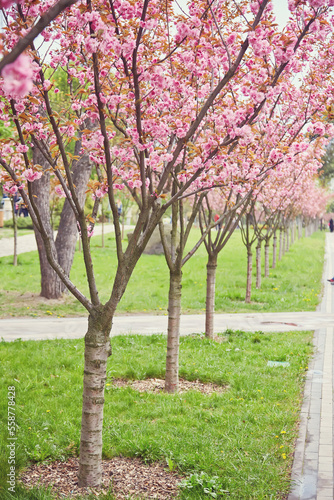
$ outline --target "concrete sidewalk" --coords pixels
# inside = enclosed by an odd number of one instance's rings
[[[18,254],[37,250],[36,240],[34,234],[27,234],[29,235],[19,236],[18,239]],[[14,242],[13,238],[2,238],[0,241],[0,258],[3,257],[13,255],[14,250],[13,248]],[[113,224],[104,224],[104,232],[105,234],[113,232],[114,228]],[[101,235],[102,233],[102,225],[98,224],[94,229],[94,236]],[[126,231],[134,227],[132,226],[127,226],[126,224],[125,229]]]
[[[228,328],[235,330],[238,329],[246,331],[280,332],[287,331],[312,330],[319,328],[334,328],[334,316],[328,313],[314,312],[300,312],[296,313],[273,313],[215,314],[215,333],[222,333]],[[28,340],[37,340],[61,338],[80,338],[85,335],[87,328],[87,317],[77,318],[36,318],[0,319],[0,337],[7,341],[12,341],[17,339]],[[128,334],[143,334],[148,335],[156,333],[167,334],[167,316],[156,316],[140,314],[141,315],[115,316],[111,335]],[[186,335],[194,333],[203,333],[205,329],[205,314],[199,315],[181,315],[181,335]]]
[[[299,437],[296,444],[292,474],[292,488],[287,500],[334,500],[333,467],[333,373],[333,326],[330,321],[328,324],[320,323],[315,331],[314,338],[315,353],[308,370],[300,419]],[[322,303],[319,311],[323,317],[328,317],[334,314],[334,287],[327,282],[327,278],[333,276],[334,262],[334,239],[332,234],[326,234],[326,256],[323,279],[324,283],[324,293]]]

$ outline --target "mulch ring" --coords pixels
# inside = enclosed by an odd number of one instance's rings
[[[27,489],[37,486],[52,486],[52,492],[58,499],[71,498],[92,494],[98,498],[101,492],[106,493],[111,485],[115,498],[121,500],[133,495],[137,498],[167,500],[176,498],[178,493],[178,484],[183,478],[175,473],[168,471],[162,463],[156,463],[148,465],[136,458],[116,457],[110,460],[103,460],[102,464],[103,470],[103,486],[100,491],[93,488],[79,488],[77,482],[78,466],[79,462],[77,458],[71,458],[64,462],[57,461],[49,464],[36,464],[25,470],[20,476],[20,481]]]
[[[130,387],[139,392],[151,392],[155,393],[160,392],[164,392],[165,382],[163,379],[157,379],[157,378],[141,380],[116,379],[116,378],[112,380],[112,387]],[[182,393],[186,392],[190,390],[195,390],[200,392],[204,394],[211,394],[215,392],[225,392],[227,389],[227,387],[212,383],[204,383],[197,380],[193,381],[189,381],[184,379],[179,379],[179,389],[178,393]]]
[[[138,458],[117,457],[102,462],[103,472],[103,485],[100,491],[88,488],[79,488],[77,483],[78,463],[78,458],[70,458],[65,462],[56,461],[46,464],[36,464],[25,470],[20,476],[20,481],[27,489],[39,485],[52,486],[52,491],[58,499],[73,498],[91,493],[98,498],[100,492],[106,493],[112,484],[112,491],[116,498],[120,500],[125,499],[132,495],[148,500],[154,499],[167,500],[176,498],[178,494],[178,484],[183,478],[176,473],[169,471],[163,463],[146,464]],[[129,386],[140,392],[164,392],[164,380],[160,379],[133,380],[119,379],[113,379],[112,387],[124,387]],[[184,379],[179,379],[179,393],[183,393],[189,390],[197,390],[204,394],[209,394],[226,391],[226,387],[211,383],[203,383],[198,380],[194,381],[188,381]]]

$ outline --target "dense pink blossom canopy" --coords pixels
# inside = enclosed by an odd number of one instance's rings
[[[9,166],[3,180],[10,186],[32,181],[42,173],[40,167],[31,164],[28,153],[33,144],[46,154],[59,196],[74,196],[68,173],[75,159],[70,153],[80,133],[83,147],[79,154],[89,153],[90,159],[101,169],[101,178],[89,186],[94,198],[99,199],[112,191],[125,189],[145,202],[165,199],[169,176],[175,176],[187,192],[222,186],[242,196],[262,183],[292,175],[300,160],[308,176],[314,178],[327,137],[334,132],[325,121],[333,99],[333,85],[329,76],[334,54],[332,41],[333,31],[332,0],[290,1],[291,19],[283,31],[277,27],[270,2],[228,1],[218,0],[211,5],[199,0],[189,2],[183,13],[174,1],[95,0],[87,3],[80,1],[65,11],[41,33],[49,55],[43,60],[35,45],[2,70],[0,117],[6,123],[15,125],[19,136],[1,145],[1,157]],[[42,14],[52,5],[51,0],[13,5],[6,4],[8,25],[3,41],[4,50],[10,51]],[[67,91],[59,90],[59,74],[66,75]]]

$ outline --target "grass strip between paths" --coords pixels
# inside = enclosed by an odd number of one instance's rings
[[[260,290],[255,289],[255,255],[253,266],[253,287],[251,304],[245,304],[246,274],[246,252],[240,237],[240,233],[236,231],[224,250],[219,254],[216,284],[216,311],[226,313],[247,312],[311,311],[316,309],[321,291],[321,279],[323,267],[325,232],[317,232],[310,237],[297,240],[278,263],[276,269],[270,269],[270,277],[263,278]],[[0,317],[21,316],[37,317],[42,316],[75,316],[88,314],[72,296],[66,295],[59,301],[49,301],[38,296],[40,291],[40,275],[37,251],[19,255],[17,268],[12,266],[12,257],[0,258]],[[117,314],[144,313],[167,314],[169,278],[168,269],[163,255],[142,255],[136,267],[123,297],[117,309]],[[207,254],[203,244],[198,251],[183,268],[182,299],[182,313],[196,313],[205,311],[206,275]],[[101,301],[106,301],[109,297],[117,263],[115,253],[114,236],[110,234],[105,236],[106,247],[101,249],[101,236],[92,239],[94,266]],[[88,293],[82,254],[76,252],[71,274],[71,278],[81,291]],[[192,231],[189,249],[196,242],[199,235],[198,229]],[[262,261],[264,267],[264,255]]]

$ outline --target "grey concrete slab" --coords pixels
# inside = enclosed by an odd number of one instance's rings
[[[314,330],[314,325],[321,320],[326,324],[334,323],[333,317],[323,317],[318,320],[322,313],[275,313],[247,314],[215,314],[215,333],[222,333],[228,329],[240,329],[246,331],[281,332],[285,331]],[[30,340],[41,340],[54,335],[54,338],[79,338],[84,336],[87,324],[87,317],[77,318],[20,318],[0,319],[0,336],[5,340],[14,340],[18,338]],[[115,316],[111,334],[114,335],[130,333],[150,334],[167,332],[167,316],[137,314],[139,315]],[[205,314],[181,316],[181,335],[196,333],[203,333],[205,329]],[[289,321],[284,321],[286,314],[289,314]],[[270,317],[276,321],[268,321]]]
[[[314,334],[314,355],[309,365],[304,393],[303,410],[307,409],[307,414],[303,413],[301,419],[299,437],[296,444],[296,451],[292,472],[293,481],[288,500],[320,500],[333,499],[333,382],[334,378],[333,367],[333,336],[334,330],[329,320],[327,324],[320,320]],[[334,308],[334,287],[328,285],[327,278],[333,276],[334,262],[334,239],[332,235],[326,234],[326,256],[323,275],[324,291],[322,300],[319,310],[324,317],[333,316]]]
[[[34,235],[33,234],[29,235],[19,236],[17,240],[18,246],[18,254],[37,250],[37,247]],[[13,255],[14,250],[13,249],[13,238],[2,238],[0,246],[0,257],[3,257]],[[114,228],[112,224],[105,224],[103,229],[105,234],[113,232]],[[102,235],[102,225],[97,225],[94,229],[94,235]],[[125,231],[130,229],[134,226],[125,226]]]

